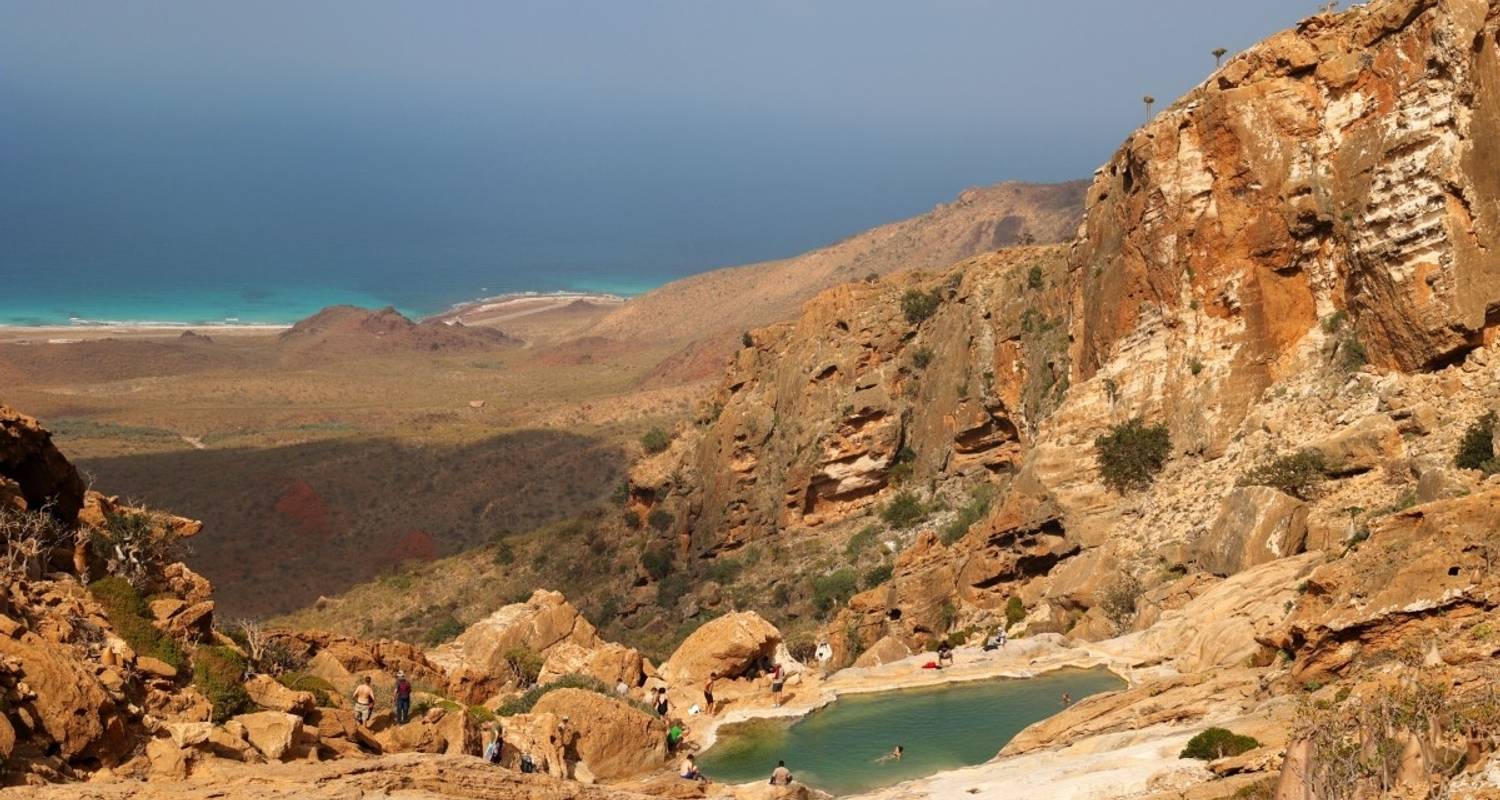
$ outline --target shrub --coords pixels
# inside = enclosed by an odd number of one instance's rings
[[[1455,466],[1464,469],[1479,469],[1487,475],[1500,471],[1500,459],[1495,458],[1493,442],[1497,416],[1495,411],[1489,411],[1470,424],[1466,429],[1461,440],[1454,462]]]
[[[847,559],[854,561],[866,550],[876,544],[880,531],[880,527],[872,523],[864,527],[850,538],[846,544],[844,552]]]
[[[1032,290],[1041,290],[1044,286],[1044,277],[1042,267],[1038,264],[1033,264],[1028,271],[1027,280],[1027,287]]]
[[[507,665],[518,685],[524,687],[534,685],[539,677],[543,664],[543,659],[539,654],[529,649],[517,646],[505,650],[504,658]]]
[[[243,657],[232,648],[223,646],[200,646],[193,655],[193,684],[212,705],[212,722],[222,722],[236,715],[251,710],[254,705],[242,685],[241,678],[248,666]]]
[[[908,490],[903,490],[895,495],[880,512],[883,520],[894,527],[901,529],[909,528],[924,519],[928,513],[924,505],[914,493]]]
[[[941,623],[943,631],[950,631],[956,622],[958,614],[958,610],[951,600],[945,601],[941,609]]]
[[[1353,372],[1368,363],[1368,354],[1365,347],[1357,337],[1351,333],[1341,337],[1337,349],[1337,366],[1347,372]]]
[[[496,545],[494,555],[494,563],[498,565],[505,566],[511,565],[515,560],[515,554],[513,546],[508,542],[502,541]]]
[[[981,484],[973,490],[968,501],[960,507],[955,518],[943,526],[941,533],[942,540],[950,545],[964,536],[971,526],[983,518],[988,511],[993,495],[993,488],[987,484]]]
[[[671,436],[659,427],[653,427],[643,434],[640,441],[643,448],[648,454],[656,454],[664,451],[670,446]]]
[[[1192,375],[1196,377],[1200,375],[1204,368],[1204,364],[1198,359],[1193,359],[1189,364],[1189,369]]]
[[[673,574],[660,581],[657,587],[656,604],[665,609],[673,608],[686,593],[692,588],[688,578],[680,574]]]
[[[1129,623],[1136,613],[1138,600],[1144,588],[1134,576],[1122,574],[1106,588],[1099,605],[1109,619],[1122,628]]]
[[[724,586],[733,584],[743,569],[743,564],[735,558],[721,557],[716,559],[709,565],[708,574],[710,579]]]
[[[1303,500],[1310,500],[1318,487],[1325,479],[1328,466],[1326,459],[1320,452],[1310,449],[1277,458],[1252,468],[1239,479],[1238,484],[1242,486],[1268,486]]]
[[[663,549],[653,549],[642,552],[641,563],[649,577],[654,581],[660,581],[672,572],[673,565],[670,553]]]
[[[1147,425],[1138,417],[1113,427],[1109,433],[1096,438],[1095,445],[1102,479],[1110,487],[1121,493],[1148,487],[1164,466],[1170,451],[1170,441],[1167,427],[1163,424]]]
[[[857,659],[864,652],[865,648],[863,640],[859,633],[858,627],[851,621],[845,628],[844,632],[845,640],[845,646],[849,660]]]
[[[449,614],[432,626],[423,638],[427,644],[434,645],[447,641],[459,635],[465,630],[465,626],[450,614]]]
[[[748,331],[742,332],[741,341],[743,347],[749,348],[755,346],[755,341],[753,335]]]
[[[1347,312],[1341,309],[1334,312],[1323,318],[1321,322],[1321,326],[1324,332],[1328,334],[1332,334],[1342,329],[1347,319]]]
[[[92,533],[91,548],[97,557],[106,564],[108,574],[123,577],[138,589],[149,585],[160,566],[180,559],[181,541],[174,535],[157,531],[149,515],[141,512],[129,511],[111,513],[106,517],[105,526]]]
[[[924,292],[914,288],[906,291],[901,300],[901,307],[906,320],[909,324],[916,325],[929,318],[935,314],[941,302],[940,297],[934,292]]]
[[[632,530],[640,530],[643,524],[638,512],[627,510],[622,513],[622,521],[626,528]]]
[[[1023,602],[1019,596],[1013,595],[1008,598],[1005,610],[1007,628],[1011,627],[1024,620],[1026,616],[1026,610]]]
[[[848,568],[842,568],[829,574],[815,577],[812,582],[813,592],[813,604],[820,616],[826,615],[835,605],[845,603],[856,591],[856,576],[853,570]]]
[[[1239,755],[1260,746],[1259,742],[1253,737],[1235,734],[1225,728],[1211,727],[1194,736],[1180,753],[1179,758],[1189,759],[1210,760]]]
[[[180,671],[186,668],[188,661],[182,649],[175,640],[152,625],[152,615],[146,602],[132,584],[123,577],[111,576],[93,582],[89,587],[90,592],[103,608],[112,628],[136,653],[158,659]]]
[[[655,508],[650,511],[647,517],[647,522],[651,527],[659,532],[666,532],[672,527],[675,521],[675,517],[669,512],[661,508]]]
[[[885,582],[891,577],[893,570],[893,566],[889,563],[882,563],[866,571],[862,578],[862,584],[863,588],[868,589],[873,588]]]
[[[810,634],[800,633],[790,637],[787,643],[788,653],[796,660],[803,663],[810,663],[815,658],[816,650],[816,645]]]
[[[613,697],[613,691],[600,681],[590,676],[575,674],[567,674],[544,686],[534,686],[518,696],[506,700],[497,711],[498,715],[504,717],[519,714],[529,713],[543,696],[556,690],[568,688],[582,689]]]
[[[918,369],[924,369],[929,366],[934,356],[934,352],[929,347],[920,347],[913,352],[912,359],[912,365]]]
[[[330,707],[333,703],[332,697],[339,693],[336,688],[324,678],[304,672],[296,671],[281,672],[275,679],[287,688],[296,691],[306,691],[314,695],[316,706],[323,707]]]

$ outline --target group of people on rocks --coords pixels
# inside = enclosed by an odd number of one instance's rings
[[[376,698],[371,675],[366,675],[353,691],[354,716],[357,723],[368,726],[373,716]],[[409,720],[413,687],[403,671],[397,671],[394,689],[393,715],[397,724],[406,724]]]

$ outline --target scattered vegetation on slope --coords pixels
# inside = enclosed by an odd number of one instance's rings
[[[1318,451],[1306,449],[1296,453],[1275,458],[1250,469],[1237,481],[1240,486],[1267,486],[1303,500],[1312,499],[1321,483],[1325,480],[1329,466],[1325,457]]]
[[[1147,488],[1165,465],[1170,451],[1170,441],[1167,427],[1163,424],[1146,425],[1141,418],[1137,417],[1113,427],[1110,432],[1096,438],[1095,443],[1101,478],[1110,487],[1121,493]]]

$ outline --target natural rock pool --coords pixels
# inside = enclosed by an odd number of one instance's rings
[[[1036,678],[983,680],[925,688],[843,696],[829,706],[797,720],[758,720],[720,728],[717,743],[698,758],[701,772],[716,780],[732,783],[766,780],[779,759],[784,759],[797,780],[838,796],[871,790],[899,782],[989,761],[1020,729],[1060,711],[1063,692],[1077,700],[1093,694],[1124,688],[1125,682],[1107,670],[1060,670]],[[900,761],[877,763],[877,759],[898,744],[906,749]]]

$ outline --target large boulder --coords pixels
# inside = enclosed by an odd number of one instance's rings
[[[304,716],[315,707],[316,703],[313,693],[290,689],[269,676],[257,673],[244,682],[244,687],[253,702],[265,709]]]
[[[878,640],[875,644],[864,651],[853,663],[853,667],[871,667],[893,662],[909,657],[913,651],[898,638],[891,636],[885,636]]]
[[[120,752],[125,736],[123,720],[114,702],[81,657],[65,645],[55,644],[27,631],[19,638],[0,637],[0,660],[14,659],[19,666],[19,676],[30,690],[30,695],[19,704],[35,722],[33,729],[53,745],[57,754],[66,759],[82,756],[96,756],[108,761]]]
[[[374,737],[381,750],[386,753],[409,752],[463,754],[477,748],[470,748],[475,739],[474,724],[463,710],[435,707],[427,711],[424,715],[405,724],[396,724],[387,715],[373,723]]]
[[[703,683],[712,675],[728,678],[738,677],[758,662],[772,660],[781,641],[781,634],[777,628],[753,612],[737,612],[718,617],[702,625],[684,640],[668,661],[661,666],[658,674],[671,686],[695,686]]]
[[[226,724],[225,729],[238,734],[269,760],[279,760],[290,751],[302,728],[302,719],[296,715],[277,711],[264,711],[236,716]]]
[[[1224,499],[1214,524],[1194,541],[1189,553],[1205,571],[1222,576],[1233,575],[1247,568],[1301,552],[1307,539],[1307,509],[1305,503],[1278,490],[1262,486],[1235,487]]]
[[[506,655],[513,651],[523,650],[546,657],[553,648],[563,643],[570,643],[592,651],[604,644],[593,625],[559,592],[538,590],[526,601],[505,606],[470,626],[452,641],[428,652],[426,657],[450,674],[449,692],[472,702],[477,702],[494,693],[512,678]]]
[[[538,714],[554,714],[561,718],[566,717],[575,734],[572,749],[591,775],[600,779],[609,780],[627,777],[661,768],[666,758],[666,726],[661,719],[611,697],[580,689],[560,689],[542,696],[532,711]]]
[[[615,643],[608,643],[592,650],[571,642],[563,642],[553,647],[547,655],[538,680],[542,684],[547,684],[564,675],[571,674],[589,675],[612,688],[623,681],[628,687],[640,686],[644,679],[644,659],[638,651]]]
[[[1405,455],[1405,445],[1397,424],[1386,414],[1373,414],[1362,418],[1314,444],[1312,448],[1323,456],[1332,472],[1342,475],[1355,474],[1377,468]]]

